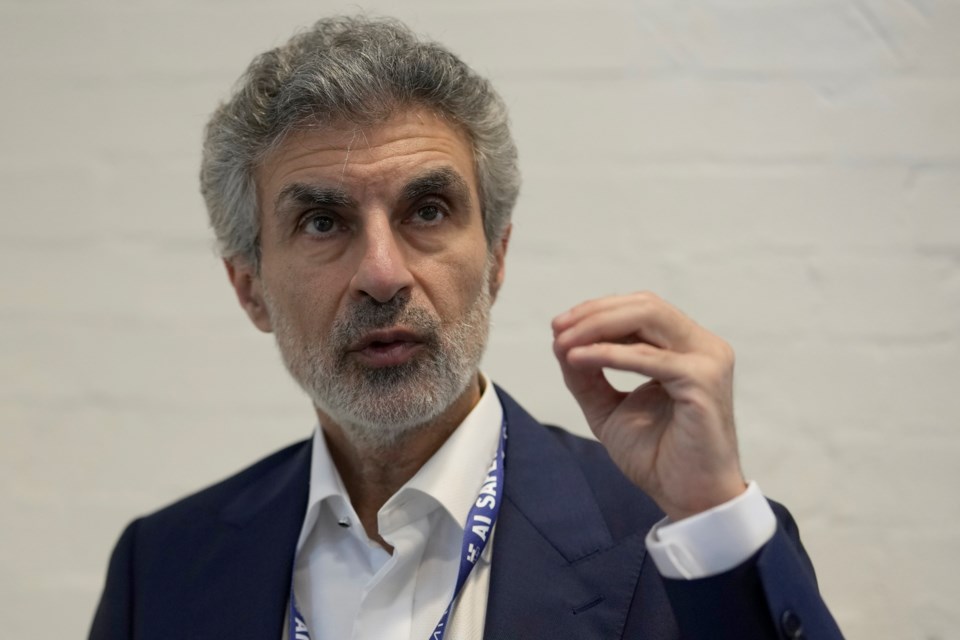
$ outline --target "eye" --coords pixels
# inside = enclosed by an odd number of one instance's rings
[[[333,215],[319,213],[310,215],[304,218],[301,227],[308,235],[319,236],[327,236],[332,234],[337,229],[337,220]]]
[[[416,210],[413,217],[412,222],[426,226],[436,225],[446,217],[446,213],[437,205],[433,204],[425,204]]]

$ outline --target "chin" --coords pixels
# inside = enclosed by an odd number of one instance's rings
[[[449,382],[440,389],[397,390],[393,393],[385,392],[357,394],[352,392],[346,402],[330,404],[329,398],[320,398],[312,394],[315,405],[341,427],[352,443],[359,448],[377,450],[393,448],[417,432],[430,428],[462,395],[473,376],[468,376],[462,385],[452,386]]]

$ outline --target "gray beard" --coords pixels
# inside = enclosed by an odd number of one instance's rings
[[[460,397],[477,374],[488,336],[492,301],[488,278],[464,318],[445,328],[434,315],[413,303],[408,295],[400,295],[386,303],[379,303],[369,298],[357,303],[335,321],[326,339],[309,339],[296,331],[287,317],[265,293],[265,298],[281,356],[290,374],[311,398],[316,406],[338,424],[354,445],[369,450],[386,450],[436,419]],[[368,368],[349,356],[349,347],[369,331],[398,326],[409,327],[424,338],[423,347],[410,360],[397,366]],[[485,272],[492,274],[489,264]]]

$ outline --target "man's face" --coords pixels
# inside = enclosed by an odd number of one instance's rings
[[[503,277],[504,240],[489,251],[484,234],[471,146],[465,135],[425,109],[400,112],[379,125],[362,128],[347,125],[302,131],[289,137],[261,166],[256,176],[261,215],[261,270],[258,275],[232,265],[231,275],[243,303],[254,322],[264,331],[274,331],[287,368],[313,399],[319,410],[355,437],[375,445],[390,444],[406,431],[435,419],[459,399],[474,381],[488,332],[490,306]]]

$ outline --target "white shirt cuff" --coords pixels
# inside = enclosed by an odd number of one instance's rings
[[[774,513],[755,482],[750,482],[745,492],[729,501],[706,511],[676,522],[664,518],[651,529],[646,538],[646,545],[661,575],[666,578],[679,579],[699,579],[725,572],[746,561],[773,537],[778,525]]]

